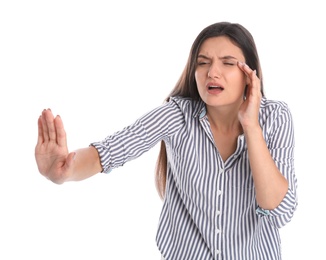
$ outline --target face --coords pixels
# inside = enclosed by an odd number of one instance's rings
[[[237,61],[245,62],[245,59],[241,49],[231,42],[230,39],[224,36],[215,37],[206,39],[201,46],[199,52],[197,59],[197,64],[195,74],[195,78],[199,94],[201,98],[207,105],[212,107],[231,106],[233,105],[238,106],[243,102],[243,96],[246,84],[248,79],[240,69],[237,64]]]

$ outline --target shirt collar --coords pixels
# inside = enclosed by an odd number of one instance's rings
[[[201,100],[199,100],[194,110],[193,117],[198,117],[199,119],[203,119],[206,115],[206,107],[205,103]]]

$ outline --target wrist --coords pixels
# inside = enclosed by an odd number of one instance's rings
[[[248,126],[244,128],[243,127],[244,134],[247,139],[250,138],[256,138],[262,136],[260,137],[264,136],[262,134],[262,130],[260,126],[261,125],[256,125],[254,126]]]

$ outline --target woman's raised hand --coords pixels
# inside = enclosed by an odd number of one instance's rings
[[[256,71],[251,69],[249,66],[244,63],[238,62],[239,67],[245,74],[248,80],[248,82],[245,94],[246,98],[240,107],[238,116],[241,124],[244,130],[248,128],[255,127],[259,126],[258,120],[260,103],[262,98],[261,91],[261,84],[260,79],[256,76]]]
[[[55,183],[60,184],[68,180],[72,172],[72,166],[74,159],[75,152],[69,153],[67,145],[66,133],[64,129],[63,123],[60,116],[54,117],[50,109],[45,109],[42,113],[38,120],[38,136],[37,143],[35,149],[35,157],[39,172],[46,177]]]

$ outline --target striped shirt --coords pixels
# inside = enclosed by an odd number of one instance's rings
[[[288,192],[277,208],[269,211],[260,208],[256,201],[254,185],[248,158],[248,152],[244,135],[238,135],[236,150],[227,160],[223,161],[215,144],[206,112],[205,104],[201,101],[195,101],[189,98],[173,97],[169,101],[142,116],[133,124],[107,137],[103,141],[91,143],[98,150],[103,169],[106,173],[117,167],[124,165],[128,161],[136,158],[163,140],[166,144],[168,163],[166,191],[156,237],[157,245],[163,257],[167,260],[204,260],[208,259],[263,260],[274,260],[281,259],[281,243],[279,229],[291,220],[297,205],[297,182],[294,170],[294,137],[292,116],[285,102],[262,99],[260,107],[259,120],[267,146],[278,168],[288,181],[289,185]]]

